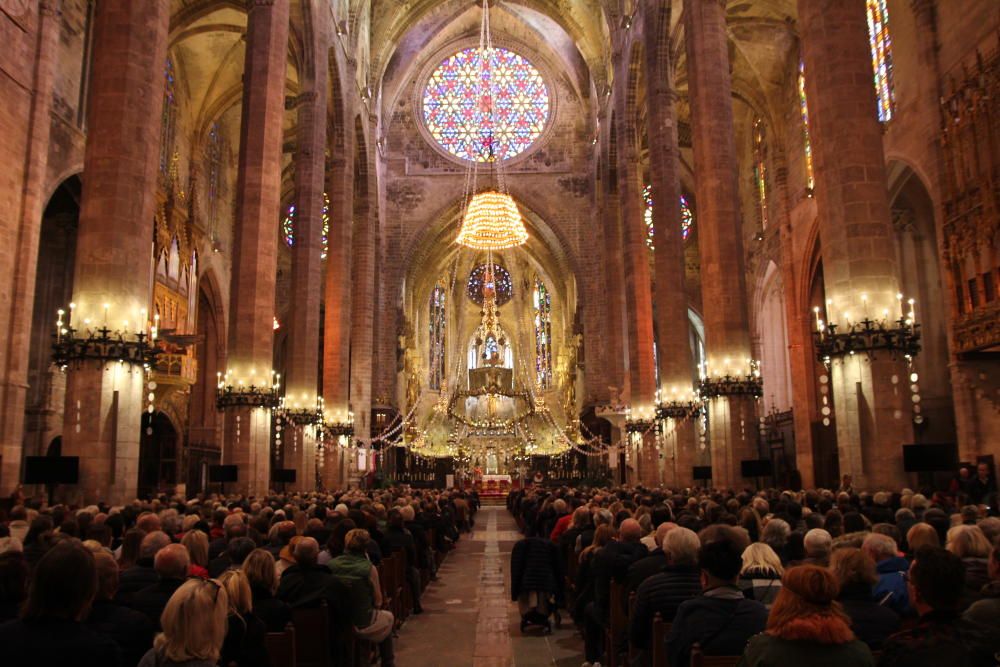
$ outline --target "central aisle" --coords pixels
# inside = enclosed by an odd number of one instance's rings
[[[424,613],[407,621],[397,641],[396,660],[398,667],[429,667],[439,665],[462,667],[539,667],[543,666],[576,667],[583,662],[582,640],[573,630],[567,614],[563,613],[563,630],[554,629],[552,635],[544,636],[534,629],[524,636],[520,634],[517,606],[510,601],[509,586],[510,553],[514,544],[520,537],[513,519],[504,506],[486,506],[478,513],[474,532],[461,538],[456,549],[449,554],[439,573],[439,579],[428,587],[423,598]]]

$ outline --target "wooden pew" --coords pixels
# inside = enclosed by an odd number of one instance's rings
[[[293,624],[288,624],[283,632],[275,632],[267,633],[265,637],[265,645],[270,661],[272,667],[296,667],[296,643],[295,630]]]
[[[702,653],[701,648],[699,644],[694,644],[691,650],[691,656],[690,667],[736,667],[740,661],[742,656],[738,655],[734,656],[708,656]]]
[[[293,608],[292,613],[292,620],[295,630],[294,635],[295,643],[296,667],[331,667],[331,651],[329,630],[330,624],[328,608],[325,599],[319,606],[308,608]]]
[[[605,632],[606,653],[605,657],[608,667],[618,667],[621,663],[618,651],[622,638],[627,630],[627,601],[624,584],[612,580],[610,584],[609,607],[609,624]]]
[[[664,621],[658,612],[654,618],[652,629],[651,650],[651,661],[653,667],[668,667],[668,663],[665,643],[669,635],[672,624]]]

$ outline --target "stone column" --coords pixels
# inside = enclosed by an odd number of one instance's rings
[[[738,163],[735,142],[725,5],[722,0],[684,0],[684,19],[698,216],[698,233],[702,281],[703,311],[706,334],[706,351],[709,366],[724,372],[727,359],[733,372],[745,370],[751,353],[745,280],[744,253],[738,193]],[[740,475],[740,460],[758,458],[755,402],[747,397],[714,398],[709,404],[709,416],[713,483],[717,486],[739,486],[744,481]]]
[[[685,280],[684,238],[682,233],[679,200],[681,194],[678,171],[679,155],[675,105],[677,97],[673,89],[669,47],[670,3],[665,0],[645,0],[644,48],[647,77],[647,132],[653,201],[655,316],[660,395],[663,402],[690,400],[694,375]],[[693,421],[673,420],[667,424],[663,446],[665,481],[668,485],[691,485],[697,442]]]
[[[269,378],[273,363],[273,320],[275,309],[277,238],[275,226],[279,218],[282,150],[289,14],[289,0],[249,0],[246,43],[236,207],[236,226],[232,275],[228,357],[228,368],[235,378],[249,378],[252,372],[259,378]],[[270,483],[271,420],[269,411],[262,409],[240,409],[227,412],[223,463],[238,465],[237,490],[255,494],[266,493]]]
[[[601,222],[603,233],[602,253],[604,261],[604,281],[606,293],[606,316],[607,346],[605,352],[606,366],[608,373],[606,384],[613,386],[615,390],[608,389],[610,401],[620,403],[627,399],[628,391],[626,386],[625,313],[623,251],[620,217],[620,202],[617,157],[618,150],[617,139],[611,132],[607,132],[607,147],[604,153],[607,157],[608,164],[602,171],[602,184],[603,204]],[[614,128],[613,123],[607,122],[606,127]]]
[[[322,233],[325,183],[328,85],[327,78],[327,39],[324,19],[316,12],[312,20],[312,75],[298,99],[298,141],[295,159],[296,199],[295,241],[292,250],[290,329],[286,373],[286,401],[309,409],[316,405],[318,395],[320,312],[323,261]],[[284,449],[285,466],[297,470],[296,489],[309,491],[315,488],[316,429],[311,426],[300,428],[298,451]]]
[[[374,337],[376,246],[378,216],[373,203],[373,181],[370,177],[372,166],[358,127],[357,152],[354,170],[354,223],[356,227],[352,240],[353,250],[351,284],[352,290],[350,324],[350,403],[355,415],[355,437],[366,442],[374,435],[371,425]],[[349,477],[359,472],[349,467]],[[365,459],[371,465],[371,449]]]
[[[165,3],[137,3],[126,0],[106,0],[97,5],[94,17],[93,58],[82,198],[77,241],[73,298],[76,306],[71,325],[81,332],[107,325],[108,329],[133,331],[146,326],[140,312],[150,307],[151,251],[161,125],[169,9]],[[89,364],[68,372],[63,446],[65,455],[80,456],[80,482],[77,499],[89,503],[99,499],[117,504],[135,498],[138,476],[139,441],[146,380],[141,367],[112,363],[99,368]]]
[[[24,155],[22,198],[19,218],[15,216],[10,222],[18,231],[10,259],[13,265],[3,272],[11,277],[9,309],[0,316],[0,330],[10,332],[0,352],[0,360],[3,376],[0,388],[0,496],[8,496],[20,482],[26,393],[33,305],[41,220],[46,203],[44,190],[51,122],[50,115],[54,77],[59,45],[61,0],[44,0],[39,3],[35,53],[35,64],[27,129],[27,149]]]
[[[351,327],[353,199],[353,162],[345,155],[351,155],[348,148],[340,146],[342,153],[333,157],[328,168],[331,225],[330,230],[330,242],[326,268],[323,350],[323,393],[325,409],[329,419],[344,421],[350,408],[350,345]],[[338,438],[325,440],[324,468],[321,473],[324,487],[331,489],[341,488],[344,477],[342,470],[343,451]]]
[[[900,317],[896,296],[900,283],[893,238],[881,133],[877,116],[864,0],[799,0],[798,9],[808,99],[825,289],[828,303],[826,318],[844,328],[845,320],[860,321],[867,309],[873,318],[881,319],[885,310],[893,321]],[[893,361],[883,352],[872,362],[863,353],[833,361],[830,380],[836,419],[841,474],[852,474],[856,488],[897,488],[907,481],[902,468],[902,443],[912,441],[906,363]]]
[[[653,344],[653,307],[649,248],[646,243],[646,232],[636,136],[634,100],[627,93],[630,75],[628,69],[629,62],[622,56],[618,63],[616,79],[620,87],[616,90],[615,107],[618,156],[617,168],[623,233],[628,374],[630,405],[633,416],[651,419],[654,417],[656,385]],[[635,462],[638,481],[644,484],[658,484],[658,467],[655,430],[651,430],[643,435],[635,434],[629,435],[637,448]]]

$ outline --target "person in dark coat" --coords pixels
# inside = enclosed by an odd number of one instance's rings
[[[227,546],[224,552],[218,557],[210,561],[208,567],[209,577],[216,578],[228,569],[240,567],[246,558],[256,547],[255,543],[249,538],[245,537],[236,537]]]
[[[37,667],[52,665],[72,665],[76,667],[124,667],[120,650],[114,641],[93,631],[81,622],[97,593],[97,575],[93,554],[79,544],[66,540],[54,546],[39,560],[21,618],[0,624],[0,662],[6,667]]]
[[[657,529],[654,536],[656,547],[648,555],[641,558],[629,566],[626,577],[626,587],[629,593],[637,590],[641,583],[651,576],[661,571],[667,566],[669,559],[663,548],[663,540],[672,529],[677,528],[676,524],[667,522],[660,525]]]
[[[851,628],[857,638],[864,642],[874,651],[881,650],[884,641],[892,634],[899,631],[901,617],[890,608],[879,604],[873,595],[872,591],[878,579],[874,562],[858,548],[840,548],[833,554],[830,568],[837,577],[840,587],[838,599],[844,611],[851,620]]]
[[[979,505],[979,504],[996,505],[997,484],[990,471],[989,465],[985,463],[978,463],[976,477],[971,480],[968,485],[968,493],[970,501],[974,504]]]
[[[267,629],[263,621],[252,612],[252,595],[246,575],[242,570],[229,570],[220,577],[219,582],[226,591],[229,605],[227,620],[228,625],[226,635],[221,649],[219,663],[224,666],[234,664],[240,667],[269,667],[270,661],[265,644]]]
[[[124,664],[129,666],[137,664],[153,643],[154,625],[144,614],[115,601],[120,570],[114,558],[109,553],[99,552],[94,554],[98,578],[98,588],[96,596],[84,624],[91,630],[114,641],[122,652]]]
[[[128,605],[133,609],[143,614],[148,618],[155,628],[160,629],[160,617],[170,598],[173,594],[186,580],[190,564],[189,555],[186,548],[178,544],[171,544],[157,552],[154,567],[158,577],[157,582],[133,594],[128,601]]]
[[[304,538],[295,545],[293,553],[296,562],[282,572],[276,597],[285,602],[292,608],[314,604],[325,597],[325,590],[332,576],[330,569],[326,566],[319,565],[317,561],[319,549],[318,543],[312,538]]]
[[[388,512],[388,524],[383,535],[383,542],[387,553],[397,552],[405,558],[405,571],[413,602],[413,614],[419,614],[423,612],[420,601],[422,589],[417,555],[416,542],[412,535],[405,527],[403,514],[399,509],[394,508]]]
[[[958,665],[970,667],[987,667],[995,664],[994,656],[1000,649],[1000,638],[995,627],[981,626],[963,619],[958,610],[962,595],[965,576],[964,567],[959,557],[942,548],[926,547],[919,550],[909,571],[909,585],[912,603],[920,618],[915,627],[894,634],[885,641],[878,667],[939,667],[943,665]]]
[[[250,587],[252,599],[252,610],[255,616],[261,619],[264,623],[268,632],[282,632],[291,620],[291,608],[286,602],[275,597],[278,585],[274,559],[270,552],[264,549],[255,549],[245,560],[242,568],[247,577]]]
[[[517,602],[522,616],[522,631],[526,621],[547,625],[551,608],[549,602],[554,596],[556,606],[563,604],[564,592],[564,578],[558,548],[552,541],[541,537],[528,537],[516,542],[511,555],[511,600]],[[528,616],[534,611],[535,616]]]
[[[604,644],[602,640],[610,615],[610,594],[612,580],[624,584],[628,569],[632,564],[649,553],[647,547],[641,543],[642,530],[637,520],[627,519],[621,522],[619,533],[619,541],[609,543],[597,552],[591,565],[592,576],[594,581],[594,599],[585,609],[585,650],[588,662],[598,662],[603,654]]]
[[[21,551],[8,551],[0,555],[0,623],[16,618],[27,595],[29,572],[27,561]]]
[[[768,611],[762,603],[745,598],[737,583],[742,564],[742,553],[747,545],[746,536],[735,529],[718,525],[716,530],[699,550],[699,567],[701,571],[702,595],[682,603],[678,608],[667,642],[668,664],[680,666],[689,664],[692,645],[699,644],[705,655],[740,655],[751,637],[763,631],[767,623]]]
[[[663,621],[672,623],[680,605],[684,602],[699,596],[702,590],[698,560],[698,552],[700,545],[697,534],[686,528],[675,527],[667,534],[662,545],[667,563],[660,572],[651,576],[640,584],[637,591],[634,610],[630,618],[629,635],[631,643],[640,650],[639,660],[643,664],[648,664],[652,626],[656,614],[660,614]]]
[[[154,531],[143,537],[140,547],[139,557],[133,566],[123,571],[120,576],[117,597],[120,601],[128,602],[130,596],[142,589],[157,583],[159,578],[154,567],[154,558],[159,551],[171,543],[169,536],[161,531]]]

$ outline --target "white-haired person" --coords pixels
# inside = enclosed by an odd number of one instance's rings
[[[218,664],[227,630],[228,596],[221,584],[214,580],[189,579],[172,595],[161,617],[162,632],[156,636],[153,647],[143,657],[137,667],[214,667]]]

